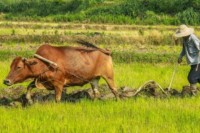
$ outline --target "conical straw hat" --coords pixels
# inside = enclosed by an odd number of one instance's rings
[[[180,25],[180,26],[176,32],[174,36],[177,38],[188,36],[192,34],[193,32],[194,34],[194,29],[193,28],[189,28],[185,25]]]

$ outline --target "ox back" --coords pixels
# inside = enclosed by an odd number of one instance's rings
[[[63,70],[66,79],[65,84],[67,86],[78,85],[82,85],[97,77],[104,77],[107,75],[113,77],[112,59],[110,55],[104,53],[96,49],[91,48],[77,47],[59,47],[51,46],[46,44],[39,47],[39,49],[35,53],[47,59],[57,63],[59,68],[62,72]]]

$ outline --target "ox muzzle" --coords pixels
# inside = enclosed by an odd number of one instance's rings
[[[9,79],[5,79],[3,82],[5,85],[10,86],[12,85],[12,83]]]

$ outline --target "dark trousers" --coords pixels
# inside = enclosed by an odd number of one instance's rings
[[[188,75],[188,80],[190,84],[193,84],[200,83],[200,64],[196,64],[198,65],[191,65],[191,67],[190,71]]]

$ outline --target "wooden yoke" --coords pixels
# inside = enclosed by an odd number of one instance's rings
[[[58,67],[57,63],[56,63],[45,58],[37,54],[34,54],[34,58],[35,57],[45,62],[50,64],[53,68],[58,68]]]

